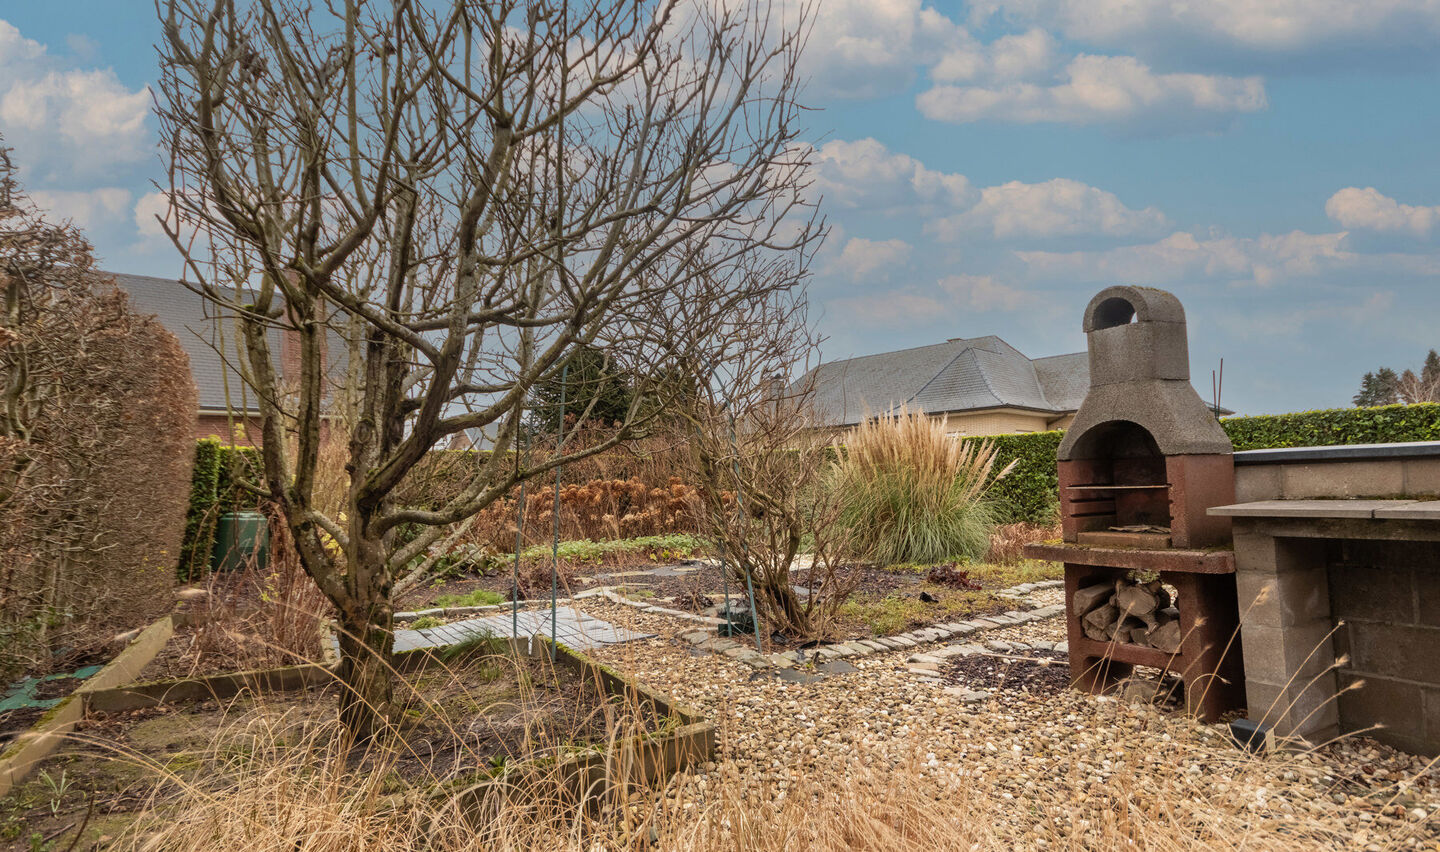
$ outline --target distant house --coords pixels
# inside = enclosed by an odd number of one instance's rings
[[[139,312],[152,314],[177,337],[188,356],[199,399],[195,432],[196,438],[217,437],[243,444],[257,444],[261,438],[260,411],[255,390],[246,384],[236,362],[244,348],[237,339],[238,329],[232,317],[223,317],[217,306],[173,279],[115,273],[103,273],[113,277],[117,285],[129,295],[132,307]],[[283,384],[299,378],[300,346],[298,335],[273,327],[267,332],[273,361]],[[332,332],[327,350],[326,366],[332,387],[342,379],[347,357],[343,340]]]
[[[851,428],[868,418],[904,405],[942,420],[951,435],[992,435],[1062,429],[1070,422],[1089,388],[1088,355],[1082,352],[1032,359],[996,336],[955,338],[942,343],[821,364],[805,375],[796,387],[813,389],[812,408],[819,427],[840,430]]]

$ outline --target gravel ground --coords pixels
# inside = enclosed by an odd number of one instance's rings
[[[721,728],[718,760],[672,781],[668,794],[680,809],[705,800],[719,784],[743,784],[747,800],[775,802],[802,779],[842,778],[859,765],[932,783],[937,802],[960,803],[991,820],[986,837],[1011,848],[1097,847],[1115,836],[1100,831],[1128,811],[1193,827],[1197,837],[1218,830],[1276,848],[1440,849],[1440,775],[1423,760],[1358,737],[1313,752],[1250,757],[1229,743],[1224,726],[1205,726],[1182,716],[1067,690],[1049,697],[1001,689],[988,702],[966,705],[947,692],[944,681],[912,675],[903,664],[909,651],[853,659],[858,671],[803,685],[783,682],[722,656],[694,653],[678,634],[694,629],[688,624],[614,604],[586,601],[584,609],[617,625],[659,634],[659,638],[601,649],[595,655],[706,714]],[[1063,621],[1056,619],[987,632],[984,638],[1032,642],[1063,640]],[[1060,597],[1058,590],[1034,597],[1038,605]]]

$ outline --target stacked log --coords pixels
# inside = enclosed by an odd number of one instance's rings
[[[1179,651],[1182,637],[1178,611],[1168,592],[1159,581],[1142,582],[1118,578],[1113,583],[1104,582],[1078,589],[1071,598],[1072,614],[1081,620],[1082,629],[1088,638],[1098,641],[1140,645],[1154,648],[1173,654]]]

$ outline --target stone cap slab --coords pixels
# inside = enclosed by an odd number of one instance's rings
[[[1398,516],[1377,514],[1404,509],[1420,502],[1413,500],[1376,500],[1358,499],[1298,500],[1267,500],[1213,507],[1207,513],[1213,516],[1249,518],[1295,518],[1370,519],[1380,517],[1392,518]]]
[[[1376,510],[1374,517],[1378,519],[1411,520],[1421,520],[1440,521],[1440,500],[1413,502],[1407,505]]]
[[[1329,461],[1375,460],[1424,457],[1440,457],[1440,441],[1373,444],[1333,445],[1261,449],[1234,452],[1235,465],[1291,463],[1305,463]]]

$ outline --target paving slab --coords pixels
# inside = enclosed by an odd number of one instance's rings
[[[552,631],[549,609],[527,611],[516,614],[512,625],[512,613],[503,613],[483,618],[469,619],[423,630],[403,629],[395,631],[395,648],[397,652],[430,647],[443,647],[487,636],[512,636],[512,629],[518,636],[550,635]],[[618,627],[569,607],[561,607],[556,610],[554,629],[556,640],[580,650],[592,650],[603,646],[651,638],[655,634],[644,634]]]

